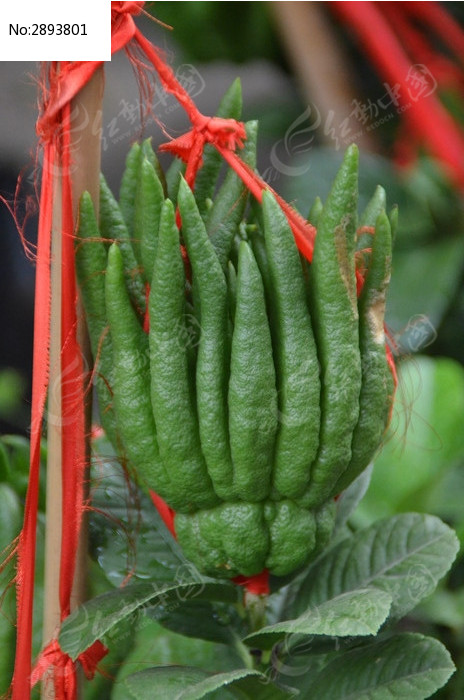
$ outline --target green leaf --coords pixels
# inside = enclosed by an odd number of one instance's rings
[[[464,627],[464,589],[461,587],[455,590],[440,589],[435,592],[433,596],[424,601],[414,613],[414,618],[427,623],[449,627],[458,635]]]
[[[123,682],[128,692],[128,697],[138,700],[152,700],[154,688],[156,688],[157,697],[166,698],[173,700],[200,700],[204,698],[219,700],[229,700],[234,698],[260,700],[284,700],[289,697],[288,693],[279,689],[265,676],[257,671],[245,669],[211,675],[201,670],[188,667],[159,667],[146,670],[128,677]]]
[[[408,250],[396,250],[393,257],[394,263],[394,271],[389,289],[386,320],[388,325],[396,330],[403,329],[396,339],[401,353],[416,352],[430,344],[435,338],[435,332],[459,287],[464,261],[464,251],[461,234],[447,239],[441,237],[436,241],[418,246]],[[417,344],[417,334],[410,329],[411,321],[425,313],[431,330],[429,335],[424,335],[421,344]],[[402,223],[402,211],[400,206],[400,222]],[[411,266],[414,266],[414,275],[411,275]]]
[[[335,526],[335,531],[342,529],[346,524],[348,520],[364,496],[369,486],[372,476],[373,466],[371,463],[349,486],[340,496],[337,502],[337,512]]]
[[[199,639],[228,644],[235,638],[237,633],[242,637],[244,624],[237,611],[232,606],[224,604],[214,604],[210,602],[194,601],[186,601],[173,608],[168,610],[158,607],[146,609],[146,614],[156,620],[166,628],[180,634]]]
[[[110,458],[100,456],[94,461],[93,474],[96,484],[91,490],[92,505],[95,510],[90,513],[90,538],[92,555],[98,562],[110,582],[115,586],[121,586],[130,574],[136,579],[170,583],[184,577],[192,567],[185,558],[179,546],[166,528],[153,504],[146,494],[138,494],[136,499],[129,489],[127,480],[121,467]]]
[[[199,639],[188,638],[165,629],[154,621],[144,616],[138,621],[138,627],[135,631],[135,641],[132,649],[125,657],[123,663],[118,665],[117,674],[111,700],[127,700],[127,694],[122,682],[126,677],[155,666],[178,666],[188,662],[189,666],[201,669],[205,672],[215,673],[229,671],[241,666],[244,662],[231,647],[212,643]],[[110,643],[110,647],[118,646]]]
[[[464,369],[459,363],[448,358],[431,358],[419,356],[400,365],[398,393],[391,425],[391,434],[376,461],[370,487],[358,510],[359,517],[369,521],[401,511],[415,510],[435,513],[460,527],[464,525],[462,502],[464,447],[464,435],[462,429],[462,416],[464,412]]]
[[[10,418],[21,409],[22,396],[25,390],[25,379],[17,370],[10,368],[0,370],[0,416]]]
[[[118,694],[121,698],[138,700],[151,700],[153,696],[154,687],[159,697],[173,698],[171,700],[177,700],[181,695],[184,688],[202,681],[208,674],[200,669],[181,666],[173,667],[158,667],[141,671],[126,677],[118,686]]]
[[[4,612],[0,617],[0,643],[2,651],[0,655],[0,692],[2,697],[5,697],[10,685],[14,667],[14,653],[16,636],[16,632],[14,623],[8,619]],[[2,606],[5,607],[4,600]]]
[[[232,584],[192,576],[188,582],[170,584],[144,583],[135,583],[124,588],[112,591],[96,597],[80,606],[64,621],[59,638],[61,648],[74,660],[86,649],[131,615],[137,614],[140,608],[157,604],[165,606],[176,605],[181,601],[193,598],[200,600],[216,600],[233,602],[237,601],[237,590]]]
[[[310,607],[296,619],[284,621],[264,628],[246,637],[244,643],[266,649],[270,648],[278,641],[286,636],[295,634],[337,636],[358,636],[375,635],[388,616],[392,600],[390,595],[379,589],[361,589],[341,594],[326,601],[317,606]]]
[[[15,491],[6,483],[0,483],[0,554],[7,547],[20,532],[23,518],[23,508]]]
[[[434,639],[417,634],[402,634],[339,654],[321,671],[309,688],[307,697],[313,697],[319,700],[391,700],[395,698],[404,698],[408,700],[421,700],[429,697],[437,690],[445,684],[455,669],[449,653],[441,643]]]
[[[29,460],[30,444],[28,439],[21,435],[12,434],[1,436],[1,443],[5,450],[5,455],[8,461],[8,476],[7,480],[16,492],[19,498],[25,498],[29,479]],[[39,509],[44,511],[45,505],[45,472],[41,469],[40,478],[39,503]],[[41,443],[41,463],[43,464],[46,460],[46,447],[44,442]]]
[[[84,692],[83,700],[101,700],[109,698],[112,700],[127,700],[126,696],[118,695],[117,688],[117,683],[119,674],[127,659],[131,657],[131,653],[134,643],[136,631],[133,626],[133,622],[129,617],[125,624],[117,626],[118,636],[113,645],[111,637],[106,637],[105,642],[109,650],[101,665],[102,673],[97,673],[90,683],[85,683],[83,688]],[[140,667],[133,667],[126,675],[137,671]],[[147,667],[146,663],[143,668]]]
[[[310,566],[300,588],[287,607],[286,614],[291,617],[297,617],[307,610],[344,593],[374,587],[385,591],[391,595],[393,601],[391,611],[392,616],[400,617],[413,608],[434,590],[438,581],[448,571],[459,549],[459,543],[454,532],[435,516],[409,513],[395,516],[375,523],[368,528],[358,531],[335,546]]]
[[[179,700],[199,700],[206,697],[211,697],[210,693],[217,690],[221,693],[217,696],[222,699],[225,688],[232,690],[233,697],[242,698],[251,698],[254,700],[284,700],[284,698],[288,698],[288,694],[283,691],[278,689],[265,675],[253,670],[240,669],[240,670],[215,675],[206,679],[195,686],[187,689],[179,696]]]
[[[10,481],[11,476],[11,472],[10,463],[7,451],[2,441],[0,441],[0,482],[5,482]]]
[[[6,697],[7,691],[10,685],[14,667],[15,655],[16,625],[16,599],[14,582],[16,573],[15,569],[16,557],[8,561],[8,556],[12,551],[11,542],[19,534],[22,524],[23,508],[15,491],[6,483],[0,483],[0,697]]]
[[[337,652],[332,651],[335,646],[338,650],[340,646],[339,639],[318,638],[315,645],[312,637],[290,637],[288,645],[284,642],[278,644],[272,649],[270,663],[266,673],[280,687],[292,688],[293,694],[302,700],[309,699],[313,700],[314,695],[308,695],[307,688],[311,686],[313,680],[331,660]],[[332,650],[328,653],[321,652],[317,647],[322,639],[326,641],[326,651],[331,646]],[[345,644],[341,643],[342,649],[345,649]],[[315,696],[314,700],[319,700],[319,696]],[[359,638],[355,639],[359,646]]]

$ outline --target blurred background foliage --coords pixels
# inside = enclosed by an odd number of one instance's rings
[[[398,204],[400,215],[395,247],[387,320],[397,355],[399,371],[398,396],[389,433],[375,466],[370,487],[351,522],[353,528],[402,510],[435,513],[454,527],[464,543],[464,429],[464,216],[462,191],[448,179],[445,171],[423,144],[405,164],[402,117],[392,108],[388,120],[369,131],[368,147],[361,146],[360,187],[361,209],[379,183],[386,189],[389,207]],[[314,37],[317,51],[308,46],[308,55],[325,77],[312,95],[308,93],[307,82],[291,56],[279,16],[272,6],[293,3],[223,2],[166,2],[146,4],[156,18],[174,28],[166,40],[167,29],[158,25],[150,26],[155,42],[158,37],[173,65],[192,64],[199,75],[206,76],[205,94],[212,84],[216,103],[228,86],[220,76],[246,75],[250,66],[259,66],[257,82],[278,74],[277,86],[286,83],[289,89],[259,92],[260,98],[244,102],[244,119],[260,119],[261,145],[257,167],[276,189],[306,214],[316,194],[324,199],[345,149],[314,119],[324,100],[324,85],[331,97],[336,89],[326,74],[331,50],[342,49],[354,94],[363,104],[376,103],[385,91],[382,77],[376,72],[353,33],[327,7],[331,3],[309,3],[321,12],[330,41],[322,46]],[[18,534],[27,481],[28,448],[27,435],[30,385],[30,347],[19,344],[30,341],[30,311],[23,319],[27,332],[21,337],[4,335],[0,360],[0,428],[5,435],[0,442],[0,552]],[[450,683],[436,697],[453,700],[464,697],[464,561],[461,555],[440,590],[407,620],[412,629],[441,636],[453,655],[458,671]],[[464,110],[462,65],[456,79],[438,86],[440,98],[462,131]],[[97,539],[103,525],[95,518],[93,524],[93,593],[97,593],[112,585],[105,574],[106,545]],[[151,632],[153,662],[176,661],[180,643],[164,629],[165,642]],[[10,588],[0,616],[0,643],[3,649],[13,647],[14,597]],[[215,650],[187,639],[194,663],[208,667]],[[4,690],[12,655],[0,654],[0,693]],[[463,3],[440,3],[462,25],[464,7]],[[11,309],[7,288],[2,285],[3,318],[10,319]],[[134,659],[146,643],[139,634],[131,653]],[[119,565],[111,559],[113,574],[128,564],[119,552]],[[435,41],[433,49],[449,58],[450,50]],[[103,680],[88,697],[109,691]],[[12,579],[12,569],[7,567],[2,574],[2,585]],[[40,621],[36,623],[35,648],[40,648]],[[16,265],[17,274],[31,276],[21,265]],[[349,114],[351,103],[346,103],[342,118]],[[127,153],[128,138],[119,146]],[[43,510],[44,489],[42,485],[40,506]],[[166,110],[161,119],[170,126]],[[22,255],[16,241],[15,256]],[[15,366],[15,355],[23,359]]]

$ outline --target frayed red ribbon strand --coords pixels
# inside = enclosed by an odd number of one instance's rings
[[[405,109],[404,116],[412,134],[418,134],[436,158],[441,161],[451,179],[460,187],[464,188],[464,138],[461,130],[438,98],[434,88],[416,99],[409,96],[408,74],[411,68],[411,61],[404,47],[396,35],[396,2],[394,15],[390,23],[387,10],[391,3],[370,2],[339,2],[338,0],[328,4],[356,32],[365,51],[382,76],[391,83],[391,87],[399,86],[398,100]],[[436,2],[399,3],[416,17],[421,16],[427,25],[449,41],[449,37],[453,35],[458,55],[462,55],[464,48],[464,33],[459,27]],[[447,38],[446,31],[450,32]]]
[[[60,386],[50,388],[61,393],[61,415],[52,417],[61,425],[62,473],[62,532],[59,601],[62,621],[69,613],[71,596],[83,509],[83,484],[85,464],[85,443],[83,365],[82,354],[76,335],[77,324],[73,234],[74,228],[70,172],[70,104],[66,104],[60,112],[61,127],[45,145],[38,238],[34,334],[30,472],[23,527],[18,548],[17,581],[17,646],[13,684],[13,698],[20,700],[29,697],[30,691],[33,593],[34,589],[35,557],[40,459],[40,439],[49,379],[51,230],[53,222],[54,173],[60,172],[62,254],[61,265],[62,309],[61,322]],[[57,698],[73,698],[71,686],[66,686],[66,695],[56,693]],[[55,73],[56,67],[53,63],[49,71],[52,77]]]
[[[53,639],[41,653],[31,675],[31,686],[43,679],[49,668],[53,667],[53,678],[55,697],[72,700],[76,697],[77,690],[76,671],[76,665],[69,655],[62,650],[57,639]],[[98,639],[86,651],[79,655],[78,659],[87,679],[91,680],[94,676],[100,662],[109,651]]]
[[[34,325],[33,376],[31,415],[30,471],[23,526],[18,543],[17,582],[17,640],[12,692],[13,700],[24,700],[30,697],[31,685],[32,612],[33,604],[40,459],[40,441],[49,379],[51,234],[54,196],[54,175],[59,172],[61,184],[62,234],[62,328],[61,376],[66,378],[61,384],[62,415],[56,418],[62,424],[63,529],[59,592],[61,620],[69,614],[71,594],[83,507],[83,479],[85,464],[84,398],[82,354],[76,335],[77,326],[73,234],[74,230],[70,170],[70,102],[89,81],[102,62],[61,62],[59,66],[53,62],[48,66],[42,87],[42,108],[37,124],[37,132],[43,147],[43,166],[38,233]],[[131,40],[136,29],[131,15],[140,13],[144,3],[119,3],[112,3],[112,52],[119,50]],[[60,662],[60,648],[53,647],[53,652],[42,657],[42,663],[58,667],[70,663],[69,657]],[[54,689],[57,700],[75,698],[76,690],[74,685],[61,684]]]
[[[46,142],[52,138],[55,130],[60,124],[60,112],[81,90],[89,81],[97,69],[103,65],[102,61],[76,61],[61,64],[59,73],[54,75],[46,95],[46,104],[37,123],[36,129],[39,136]],[[133,19],[133,15],[139,15],[145,2],[111,2],[111,50],[112,54],[127,46],[136,33],[136,26]]]
[[[23,700],[30,697],[30,686],[33,596],[35,567],[36,533],[39,485],[40,451],[41,430],[46,398],[48,378],[48,361],[50,310],[50,235],[53,201],[52,182],[46,180],[42,186],[40,201],[40,218],[38,234],[38,249],[35,294],[35,318],[32,389],[30,458],[29,482],[26,498],[23,527],[19,537],[17,571],[17,638],[14,675],[12,684],[13,700]],[[56,144],[52,142],[46,146],[44,154],[44,168],[55,161]]]

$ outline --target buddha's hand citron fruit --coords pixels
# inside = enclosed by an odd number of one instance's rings
[[[350,146],[325,204],[317,199],[311,215],[318,228],[312,262],[302,260],[285,216],[270,192],[264,192],[261,208],[255,202],[247,221],[222,222],[232,207],[227,187],[217,188],[217,162],[207,153],[208,181],[201,177],[198,199],[180,175],[176,187],[177,208],[164,194],[162,173],[145,145],[131,150],[118,204],[102,179],[100,223],[96,221],[88,194],[82,198],[77,248],[78,273],[93,351],[102,379],[97,381],[102,422],[113,444],[137,474],[141,485],[158,493],[175,512],[175,533],[187,557],[205,574],[224,578],[258,575],[264,568],[276,576],[286,576],[304,567],[328,543],[335,519],[336,497],[366,467],[381,444],[391,411],[394,385],[385,349],[384,312],[391,265],[391,225],[385,213],[386,196],[380,187],[357,224],[357,149]],[[358,232],[369,233],[359,252],[355,251]],[[234,215],[245,216],[242,200]]]

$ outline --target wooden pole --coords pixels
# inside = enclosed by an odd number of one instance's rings
[[[360,147],[371,151],[375,150],[375,143],[371,134],[361,128],[359,123],[350,113],[353,109],[353,100],[359,97],[356,92],[348,56],[337,41],[327,17],[327,10],[322,2],[277,2],[271,1],[269,6],[276,20],[276,25],[303,92],[305,99],[317,108],[322,118],[321,126],[318,133],[329,145],[334,145],[330,129],[324,130],[323,126],[328,116],[335,135],[340,139],[343,150],[348,144],[343,141],[344,135],[356,135],[356,142]]]
[[[45,584],[43,631],[44,646],[55,637],[60,624],[59,589],[62,514],[61,461],[61,427],[59,418],[61,414],[60,369],[61,345],[61,183],[58,175],[55,180],[52,231],[51,294],[50,356],[50,375],[48,407],[48,433],[46,532],[45,537]],[[98,216],[100,161],[100,145],[104,78],[103,69],[99,68],[89,82],[71,102],[71,170],[74,223],[76,223],[80,196],[86,190],[90,192]],[[87,520],[84,516],[76,560],[76,567],[71,598],[71,610],[85,600],[86,586],[87,534]],[[78,308],[78,337],[84,356],[84,366],[91,371],[91,358],[82,308]],[[54,694],[52,679],[52,668],[42,682],[42,699],[53,700]],[[86,408],[86,436],[90,435],[91,401],[90,396]],[[86,454],[90,458],[90,446],[87,438]],[[89,483],[86,473],[85,484]],[[88,375],[82,381],[87,381]]]

